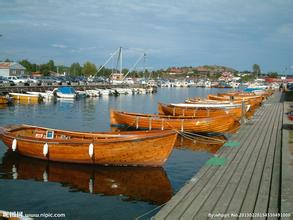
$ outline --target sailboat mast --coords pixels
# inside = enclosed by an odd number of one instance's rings
[[[143,76],[145,74],[146,70],[146,53],[144,52],[143,66],[144,70],[143,68]]]
[[[120,74],[122,74],[122,47],[120,47]]]

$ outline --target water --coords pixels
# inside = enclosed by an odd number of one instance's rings
[[[200,150],[174,149],[164,168],[120,167],[110,167],[55,163],[33,159],[17,155],[6,150],[6,146],[1,142],[0,147],[0,210],[19,211],[32,214],[49,213],[64,213],[67,219],[133,219],[147,212],[168,201],[202,166],[212,154],[197,146]],[[18,105],[0,108],[0,126],[8,124],[18,124],[22,123],[61,129],[87,131],[110,131],[109,118],[109,109],[113,108],[126,111],[148,113],[156,113],[157,102],[169,103],[182,102],[185,98],[198,96],[205,97],[209,94],[217,93],[219,89],[185,88],[166,88],[158,90],[157,94],[113,97],[104,97],[92,99],[83,99],[75,101],[61,101],[45,103],[38,105]],[[156,211],[151,213],[147,218],[156,213]]]

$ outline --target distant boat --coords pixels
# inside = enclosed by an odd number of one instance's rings
[[[76,90],[75,92],[74,88],[66,86],[62,86],[58,88],[53,91],[55,95],[59,98],[71,99],[75,99],[76,97]]]
[[[165,163],[173,148],[177,135],[176,131],[144,131],[122,132],[85,132],[69,131],[46,128],[27,125],[15,125],[0,128],[0,137],[5,144],[11,149],[23,155],[45,160],[76,163],[127,166],[125,165],[138,166],[161,166]]]
[[[50,99],[54,98],[54,95],[52,91],[40,92],[32,92],[28,91],[27,94],[38,95],[44,98],[45,99]]]
[[[235,118],[235,120],[240,120],[240,119],[242,115],[242,108],[241,104],[211,104],[213,103],[207,104],[187,104],[183,103],[173,104],[165,105],[167,104],[158,103],[158,113],[160,114],[178,116],[188,116],[207,117],[211,117],[229,114]],[[244,115],[249,109],[249,105],[248,107],[243,114]]]
[[[4,96],[0,96],[0,104],[8,104],[9,100],[8,97]]]
[[[242,96],[225,94],[222,94],[218,95],[208,95],[208,99],[212,100],[223,101],[243,101],[247,102],[250,106],[252,108],[256,107],[257,106],[261,105],[263,98],[260,96]]]
[[[24,101],[31,102],[39,102],[43,100],[43,97],[39,95],[35,94],[31,94],[19,93],[9,93],[9,95],[13,97],[14,100]]]

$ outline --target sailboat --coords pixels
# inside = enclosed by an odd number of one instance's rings
[[[122,56],[123,58],[122,47],[119,47],[115,52],[111,54],[111,55],[105,63],[98,69],[97,73],[101,71],[110,61],[115,56],[117,56],[117,60],[116,67],[114,68],[112,73],[109,78],[110,78],[110,80],[111,84],[116,85],[120,85],[127,84],[125,85],[134,84],[133,78],[127,77],[129,74],[137,65],[143,58],[145,63],[146,55],[146,53],[143,53],[137,60],[133,66],[129,69],[127,73],[124,74],[122,71],[123,61]],[[116,71],[115,73],[114,70]]]

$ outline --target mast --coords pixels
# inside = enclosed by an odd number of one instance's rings
[[[143,76],[145,74],[146,70],[146,54],[144,51],[144,55],[143,59],[144,57],[143,62]]]
[[[123,78],[123,81],[131,71],[136,67],[139,62],[143,59],[144,63],[144,72],[146,67],[145,66],[146,53],[145,53],[139,57],[135,63],[128,71]]]
[[[118,70],[118,65],[119,67],[119,72],[121,75],[122,71],[122,47],[119,47],[118,51],[119,50],[117,59],[116,70]]]
[[[120,74],[122,74],[122,47],[120,47]]]

